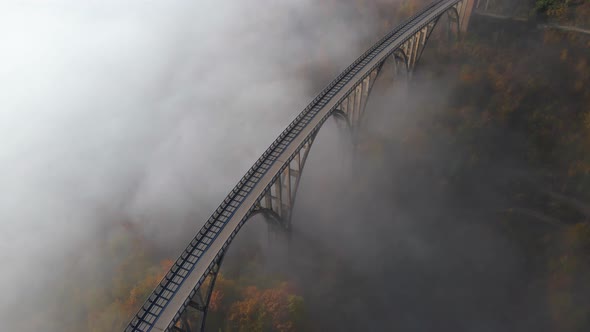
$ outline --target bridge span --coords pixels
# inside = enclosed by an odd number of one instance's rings
[[[360,126],[372,88],[386,61],[393,63],[396,73],[409,77],[420,58],[430,36],[442,16],[448,15],[448,32],[458,37],[466,30],[473,6],[473,0],[436,0],[387,34],[349,66],[318,95],[287,127],[247,172],[210,217],[186,248],[128,325],[124,332],[170,331],[189,332],[198,328],[204,330],[209,301],[222,260],[230,244],[246,221],[255,214],[263,213],[279,221],[287,231],[291,226],[291,215],[303,169],[315,137],[327,119],[334,116],[342,120],[353,132]],[[200,327],[191,326],[186,318],[189,312],[199,315]]]

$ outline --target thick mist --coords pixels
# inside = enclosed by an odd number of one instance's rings
[[[396,1],[310,0],[260,1],[106,1],[96,2],[40,1],[8,2],[0,5],[0,89],[0,129],[4,138],[0,148],[0,224],[3,296],[0,300],[0,319],[8,331],[73,331],[74,321],[85,320],[99,283],[110,288],[117,273],[136,272],[115,269],[129,240],[104,250],[105,239],[117,239],[122,226],[134,228],[160,257],[174,259],[226,194],[264,150],[325,84],[357,57],[384,31],[384,18],[397,16],[383,10]],[[240,253],[253,240],[264,247],[267,261],[260,274],[279,273],[297,285],[305,303],[309,330],[378,331],[541,331],[549,329],[549,320],[541,309],[544,297],[535,286],[537,276],[527,270],[524,245],[507,237],[499,225],[498,212],[512,206],[503,187],[510,176],[532,172],[522,161],[522,133],[517,131],[484,133],[482,141],[499,142],[502,157],[470,173],[457,171],[471,148],[437,123],[439,113],[455,100],[452,72],[436,51],[438,39],[432,39],[423,62],[410,83],[391,81],[392,68],[386,66],[367,107],[367,126],[358,155],[351,152],[351,136],[329,120],[316,139],[305,170],[295,208],[291,242],[270,240],[263,219],[255,218],[246,225],[231,248],[221,270],[241,268]],[[416,128],[430,128],[432,139]]]
[[[552,224],[521,218],[507,219],[501,212],[513,207],[516,201],[507,186],[524,181],[538,170],[525,162],[527,143],[522,129],[515,126],[482,130],[479,145],[472,146],[460,139],[461,132],[452,132],[442,115],[465,98],[487,98],[492,93],[470,96],[457,95],[457,68],[448,65],[436,48],[438,40],[434,40],[427,49],[420,67],[410,82],[389,80],[391,68],[386,67],[367,106],[366,136],[356,157],[352,152],[349,133],[338,129],[334,121],[327,122],[316,138],[304,172],[294,212],[291,242],[268,240],[263,220],[253,220],[241,233],[225,261],[226,269],[240,264],[231,258],[254,236],[262,250],[265,262],[261,275],[276,273],[298,285],[298,292],[304,297],[309,331],[550,331],[554,328],[547,307],[548,297],[543,272],[531,267],[531,261],[544,259],[543,247],[535,247],[531,253],[531,242]],[[489,144],[498,147],[493,159],[474,167],[461,166],[474,150],[486,149]],[[512,38],[532,49],[540,47],[533,31]],[[530,235],[526,241],[510,235],[516,228]],[[514,81],[524,81],[526,76],[515,75]],[[478,36],[492,35],[486,28]]]
[[[43,313],[47,307],[59,305],[52,284],[67,282],[66,268],[91,266],[100,259],[93,257],[95,240],[109,235],[109,225],[120,223],[140,224],[147,237],[157,245],[176,254],[220,200],[276,136],[309,101],[318,88],[353,60],[366,44],[377,38],[376,10],[369,5],[357,12],[354,1],[262,1],[253,2],[229,1],[116,2],[17,1],[0,4],[0,38],[3,44],[0,60],[0,131],[4,135],[0,149],[0,233],[4,266],[0,278],[4,293],[0,302],[0,316],[6,329],[34,330],[24,316],[34,312],[34,326],[43,326]]]

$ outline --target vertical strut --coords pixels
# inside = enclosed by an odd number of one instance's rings
[[[207,292],[205,304],[201,322],[200,330],[201,332],[205,332],[206,320],[210,301],[215,285],[218,274],[224,255],[224,254],[218,259],[216,264],[214,264],[212,271],[210,284]]]
[[[287,198],[289,213],[289,219],[290,219],[292,207],[293,207],[292,202],[291,180],[291,173],[290,162],[288,166],[285,170],[286,176],[286,188]]]
[[[203,283],[199,289],[196,289],[194,294],[188,302],[188,306],[192,307],[197,311],[201,313],[199,331],[205,331],[206,320],[211,298],[215,285],[215,284],[225,253],[220,253],[212,265],[208,273],[209,282],[205,291],[205,295],[203,297],[202,289],[206,283]],[[179,319],[180,326],[173,326],[172,329],[178,332],[193,332],[187,315],[189,311],[185,311]]]
[[[412,59],[414,55],[413,49],[413,45],[414,39],[412,36],[406,43],[407,44],[406,48],[407,52],[406,53],[409,71],[410,77],[413,70],[412,63]]]
[[[282,192],[282,183],[280,173],[276,180],[274,186],[275,186],[275,190],[277,202],[278,211],[276,211],[279,216],[281,217],[285,216],[283,214]]]
[[[372,71],[370,75],[366,79],[366,86],[364,90],[365,99],[362,106],[362,110],[361,117],[358,122],[358,126],[361,127],[365,118],[366,111],[366,107],[370,96],[377,79],[378,78],[385,63],[384,60],[376,69]]]
[[[461,32],[466,33],[475,4],[475,0],[463,0],[465,3],[462,9],[461,18]]]
[[[291,228],[291,220],[292,212],[301,177],[301,174],[305,164],[316,134],[313,134],[310,138],[295,155],[293,158],[279,174],[265,192],[259,200],[257,205],[260,210],[265,216],[274,218],[283,229],[288,230]],[[276,225],[269,224],[269,230],[273,230]],[[273,202],[271,205],[269,202]]]
[[[437,18],[432,22],[430,23],[424,28],[425,30],[422,46],[419,52],[418,61],[420,60],[424,51],[426,47],[426,45],[432,34],[438,22],[439,18]]]

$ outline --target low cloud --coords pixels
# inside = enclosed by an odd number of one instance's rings
[[[66,1],[10,1],[0,6],[0,40],[4,41],[0,62],[0,131],[4,136],[0,148],[0,231],[4,269],[0,282],[8,287],[0,301],[0,316],[10,330],[23,317],[16,312],[41,311],[40,306],[54,303],[52,283],[62,278],[72,252],[91,257],[95,239],[114,223],[129,222],[141,225],[149,237],[160,246],[178,249],[201,224],[219,201],[274,138],[307,103],[316,91],[316,85],[309,82],[310,72],[321,72],[313,82],[326,81],[354,59],[368,38],[375,38],[374,13],[370,6],[354,19],[349,19],[356,11],[354,2],[291,1],[197,1],[146,2],[133,0],[74,3]]]

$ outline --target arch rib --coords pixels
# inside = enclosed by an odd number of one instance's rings
[[[274,216],[283,221],[282,224],[287,231],[291,226],[291,220],[292,210],[298,190],[303,169],[316,136],[314,133],[297,152],[294,158],[289,161],[278,176],[274,178],[273,182],[265,192],[261,196],[256,204],[256,211],[272,211]]]

